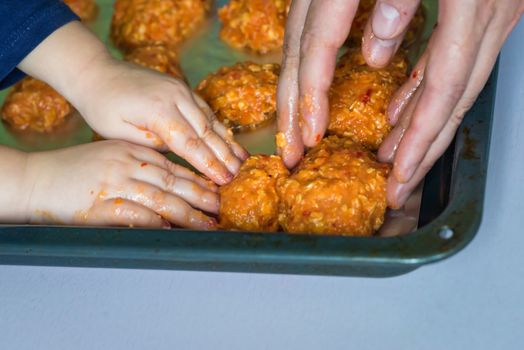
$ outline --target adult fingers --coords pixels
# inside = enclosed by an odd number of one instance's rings
[[[405,203],[409,196],[428,172],[441,155],[443,154],[453,139],[458,126],[449,121],[443,129],[424,157],[411,179],[407,183],[402,183],[397,180],[395,176],[389,176],[387,187],[387,197],[388,205],[392,208],[401,208]]]
[[[485,37],[482,42],[470,79],[467,84],[466,90],[452,113],[451,117],[434,142],[415,172],[411,180],[407,183],[401,183],[393,178],[388,185],[388,202],[397,207],[404,205],[403,204],[415,187],[422,179],[441,155],[443,154],[453,139],[465,113],[472,105],[485,84],[494,65],[498,54],[511,28],[506,21],[502,27],[495,21],[487,32]]]
[[[398,146],[402,139],[407,128],[409,127],[414,110],[420,98],[421,94],[423,90],[423,85],[415,93],[404,108],[404,111],[399,121],[380,146],[377,154],[378,158],[381,162],[392,163],[395,157]]]
[[[359,1],[355,0],[312,0],[304,27],[301,40],[299,72],[299,92],[300,102],[299,106],[302,125],[302,138],[305,145],[309,147],[315,146],[321,139],[326,130],[329,119],[328,91],[332,81],[335,68],[337,52],[347,38]]]
[[[77,218],[75,224],[102,226],[118,226],[139,227],[162,228],[169,228],[172,226],[159,215],[150,209],[143,206],[137,203],[120,198],[116,198],[96,202],[85,216]]]
[[[390,61],[401,44],[410,22],[419,6],[420,0],[379,0],[376,4],[372,15],[367,23],[364,31],[362,47],[364,57],[366,61],[370,66],[380,68],[385,67]]]
[[[394,94],[388,106],[387,113],[388,120],[391,125],[396,125],[400,117],[406,109],[407,106],[423,81],[425,68],[427,62],[428,52],[427,49],[420,58],[411,73],[408,79]]]
[[[277,91],[277,121],[279,133],[277,135],[277,151],[282,157],[284,162],[288,168],[294,167],[302,157],[304,149],[299,122],[299,112],[298,108],[299,100],[298,73],[300,61],[300,42],[301,36],[311,0],[306,0],[302,1],[293,1],[287,18],[283,52],[282,68],[280,73]]]
[[[475,11],[465,6],[464,2],[451,2],[443,2],[441,9],[441,23],[434,33],[434,44],[429,54],[425,75],[425,83],[422,94],[417,104],[409,127],[406,131],[397,151],[393,173],[399,182],[406,182],[410,180],[418,166],[448,120],[463,94],[470,76],[484,33],[485,27],[482,21],[478,21],[475,15]],[[457,21],[457,13],[461,14]]]
[[[406,31],[420,4],[420,0],[378,0],[375,5],[373,13],[370,21],[374,35],[378,38],[384,40],[389,40],[397,38]]]
[[[132,175],[133,179],[149,183],[165,191],[175,195],[188,202],[191,206],[208,212],[217,214],[219,207],[219,197],[217,193],[206,189],[194,182],[185,178],[177,176],[167,169],[159,167],[155,165],[150,165],[146,166],[142,166],[136,170]]]

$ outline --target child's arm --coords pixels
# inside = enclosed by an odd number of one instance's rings
[[[30,0],[26,1],[14,0],[2,0],[0,3],[0,35],[0,89],[7,87],[23,77],[25,74],[16,68],[17,64],[25,57],[42,41],[57,29],[70,22],[79,19],[62,1],[54,0]]]
[[[120,141],[104,141],[55,151],[27,154],[0,146],[0,192],[0,222],[19,223],[41,223],[56,224],[133,226],[148,227],[169,227],[171,223],[180,226],[198,229],[213,229],[216,225],[216,221],[201,212],[218,213],[219,201],[216,186],[210,182],[171,162],[154,150]]]
[[[0,222],[19,223],[23,223],[27,222],[26,207],[27,198],[31,189],[25,186],[25,176],[27,160],[27,154],[19,151],[0,146]]]
[[[47,82],[67,98],[79,111],[93,129],[106,138],[122,139],[158,149],[168,148],[187,160],[200,171],[219,184],[224,184],[230,181],[239,168],[242,160],[247,157],[247,153],[234,141],[230,131],[217,121],[207,105],[188,88],[182,81],[113,59],[100,41],[79,22],[72,22],[57,30],[33,50],[19,65],[20,69],[35,77]]]

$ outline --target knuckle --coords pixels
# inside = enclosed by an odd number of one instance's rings
[[[172,173],[175,173],[179,166],[171,161],[166,157],[161,156],[163,157],[162,161],[163,167]]]
[[[172,173],[168,171],[165,171],[163,174],[162,178],[164,185],[167,189],[171,190],[175,189],[178,184],[179,181],[177,177]]]
[[[169,115],[171,111],[172,101],[163,94],[155,94],[149,97],[150,102],[150,106],[153,112],[153,118],[158,118],[156,119],[162,118]]]
[[[299,54],[299,50],[297,46],[297,40],[294,38],[292,38],[292,34],[286,34],[286,36],[290,35],[284,40],[283,49],[284,57],[283,62],[287,64],[293,63],[297,63],[300,56]]]
[[[449,82],[444,84],[436,79],[433,79],[429,76],[426,88],[430,95],[435,97],[438,100],[446,100],[456,101],[460,99],[466,89],[466,83],[459,81],[453,82]]]
[[[200,137],[205,140],[209,140],[215,137],[216,136],[211,125],[207,122],[206,122],[201,133]]]
[[[188,137],[185,142],[185,149],[187,152],[191,152],[196,151],[202,148],[203,142],[200,138]]]
[[[304,31],[302,35],[300,43],[301,43],[300,48],[299,57],[303,57],[307,55],[314,47],[318,46],[316,35],[308,31]]]
[[[464,119],[465,114],[467,110],[468,109],[460,109],[453,113],[449,121],[454,127],[455,128],[457,128],[461,124]]]
[[[314,49],[324,49],[332,51],[337,50],[342,46],[346,38],[339,35],[329,36],[325,34],[322,30],[317,30],[320,28],[305,28],[300,39],[300,44],[301,48],[300,52],[302,57],[304,52]]]
[[[178,81],[173,79],[172,81],[170,78],[169,83],[169,87],[166,86],[165,89],[166,91],[170,91],[170,93],[176,96],[180,96],[185,98],[189,98],[191,96],[191,92],[185,85]]]

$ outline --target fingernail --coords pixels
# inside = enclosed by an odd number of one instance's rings
[[[395,199],[394,209],[398,209],[402,208],[405,204],[410,194],[411,193],[407,190],[407,186],[401,185],[397,187],[397,188],[394,195]]]
[[[216,230],[218,225],[217,221],[213,218],[210,218],[207,225],[207,229],[210,230]]]
[[[379,149],[377,153],[378,158],[380,162],[385,163],[392,163],[394,158],[395,152],[396,150],[394,146],[392,148],[388,143],[384,142]]]
[[[409,166],[404,169],[405,170],[399,169],[399,167],[395,162],[394,167],[394,175],[396,179],[399,183],[407,183],[412,177],[417,167],[413,166]]]
[[[400,13],[395,7],[383,2],[381,2],[378,7],[374,14],[372,24],[373,31],[375,35],[381,38],[388,39],[393,37],[397,32],[400,21]]]
[[[397,96],[395,98],[391,100],[389,105],[388,106],[386,114],[388,119],[388,121],[391,126],[395,126],[397,124],[399,117],[399,115],[405,103],[401,100],[399,100]]]
[[[397,43],[396,40],[382,40],[377,37],[373,37],[369,45],[369,59],[373,66],[380,67],[384,67],[388,64],[391,57],[393,56],[395,49]]]
[[[162,222],[162,228],[166,229],[170,229],[172,228],[171,223],[166,220],[163,219]]]
[[[224,184],[226,184],[232,181],[234,177],[234,175],[228,171],[224,176]]]

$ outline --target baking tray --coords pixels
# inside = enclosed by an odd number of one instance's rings
[[[252,272],[384,277],[402,274],[413,270],[422,265],[447,258],[465,247],[474,237],[481,221],[497,72],[495,68],[487,84],[473,107],[468,113],[453,143],[427,176],[421,194],[411,197],[415,209],[410,213],[403,211],[393,213],[392,218],[398,218],[415,214],[414,230],[406,229],[406,234],[389,237],[347,237],[253,233],[247,232],[202,232],[179,229],[169,231],[133,228],[108,228],[24,225],[0,225],[0,264],[194,270]],[[181,63],[191,85],[195,86],[207,73],[225,65],[248,59],[271,62],[279,60],[278,55],[259,57],[228,49],[218,38],[219,25],[215,16],[183,50]],[[0,125],[0,143],[26,151],[37,151],[63,147],[91,141],[92,132],[79,116],[74,116],[57,132],[47,135],[14,132]],[[274,131],[274,126],[268,126],[265,130],[240,136],[240,141],[253,153],[274,153],[274,143],[266,140]],[[90,26],[102,38],[108,37],[112,1],[98,1],[101,7],[99,19]],[[426,28],[422,37],[426,38],[433,25],[436,9],[434,1],[424,1]],[[423,44],[411,49],[412,56],[420,54]],[[120,54],[107,43],[115,56]],[[0,102],[5,96],[5,91],[0,94]],[[217,1],[218,7],[226,1]]]

